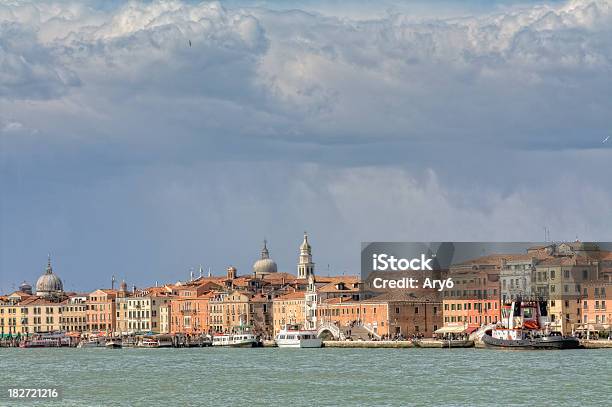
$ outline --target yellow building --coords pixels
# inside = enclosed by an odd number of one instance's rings
[[[71,295],[66,300],[61,303],[61,313],[60,322],[62,330],[68,332],[83,332],[87,331],[87,294],[82,295]]]
[[[37,298],[29,294],[17,291],[3,298],[0,302],[0,332],[3,336],[8,335],[15,335],[18,333],[24,333],[22,329],[22,312],[20,302],[28,298]]]
[[[127,298],[127,313],[128,317],[127,324],[128,332],[149,332],[160,333],[160,308],[169,305],[171,300],[170,291],[164,287],[155,287],[139,291],[131,297]]]

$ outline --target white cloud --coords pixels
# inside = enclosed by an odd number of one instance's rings
[[[584,0],[560,4],[516,7],[459,18],[416,17],[409,13],[380,11],[371,19],[254,7],[226,8],[217,3],[150,2],[108,8],[80,2],[36,3],[20,2],[0,4],[0,128],[3,134],[27,134],[31,137],[1,137],[3,211],[1,270],[19,270],[31,251],[46,253],[52,245],[75,255],[74,265],[89,263],[100,246],[113,245],[115,268],[145,269],[159,278],[193,262],[210,261],[219,269],[229,261],[248,266],[259,249],[245,250],[266,235],[275,246],[274,255],[288,271],[293,267],[295,243],[304,227],[316,235],[318,263],[354,270],[359,240],[538,239],[545,224],[557,238],[606,238],[610,225],[609,148],[600,142],[609,132],[612,104],[612,1]]]
[[[603,132],[611,105],[609,73],[612,66],[612,2],[605,0],[581,0],[564,4],[513,8],[495,14],[445,19],[418,19],[410,15],[398,13],[372,20],[354,20],[295,11],[276,11],[259,8],[226,9],[218,3],[189,4],[180,2],[131,3],[105,11],[77,3],[0,5],[0,16],[13,22],[3,27],[7,34],[19,32],[20,41],[2,49],[8,73],[2,77],[3,95],[8,98],[70,98],[112,117],[118,101],[124,101],[137,118],[144,112],[141,99],[180,105],[194,115],[205,115],[207,110],[214,109],[216,117],[232,116],[237,108],[257,123],[229,123],[236,135],[251,136],[250,132],[295,141],[307,136],[314,142],[349,142],[387,138],[421,140],[462,138],[465,142],[526,146],[573,147],[586,145],[575,135],[586,127],[593,132]],[[205,133],[214,131],[205,119],[196,125]],[[180,128],[180,132],[193,132],[193,128]],[[154,131],[139,123],[151,136]]]

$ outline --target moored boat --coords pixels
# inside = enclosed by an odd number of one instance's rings
[[[146,337],[144,337],[138,342],[136,346],[139,348],[159,348],[160,346],[159,342],[157,339]]]
[[[97,336],[93,336],[81,341],[77,346],[79,348],[93,348],[104,347],[106,342],[105,338]]]
[[[254,334],[247,332],[240,332],[242,333],[226,334],[217,334],[213,336],[212,345],[213,346],[244,347],[257,347],[259,342],[257,338]]]
[[[518,299],[502,306],[502,319],[494,326],[484,332],[481,339],[485,346],[489,348],[510,349],[577,349],[581,347],[580,343],[577,338],[565,336],[560,332],[548,331],[548,314],[546,301],[525,301]]]
[[[63,333],[49,333],[38,335],[31,339],[25,339],[18,345],[23,348],[31,348],[64,347],[70,346],[70,338]]]
[[[426,348],[468,348],[474,346],[474,341],[467,339],[456,339],[452,340],[442,339],[423,339],[419,340],[412,340],[413,344],[417,347]]]
[[[122,348],[123,345],[121,339],[111,339],[106,342],[105,347],[111,349],[118,349]]]
[[[317,332],[313,330],[303,330],[297,325],[286,324],[283,328],[276,336],[275,341],[278,347],[283,348],[318,348],[322,347],[322,339],[317,336]]]

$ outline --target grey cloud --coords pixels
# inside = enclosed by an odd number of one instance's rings
[[[39,43],[34,32],[31,27],[25,27],[17,23],[0,22],[0,98],[11,99],[51,99],[65,95],[71,87],[79,86],[80,82],[78,76],[69,68],[60,63],[52,53],[50,49]]]

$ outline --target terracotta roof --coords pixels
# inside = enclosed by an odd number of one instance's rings
[[[323,300],[322,301],[323,304],[335,304],[339,303],[354,302],[350,299],[339,297],[333,297],[335,298],[330,298]]]
[[[282,295],[274,299],[274,301],[292,300],[297,299],[304,299],[305,295],[305,292],[301,291],[295,291],[297,292],[293,292],[286,294]]]
[[[343,288],[337,288],[338,284],[344,283],[344,281],[339,281],[335,282],[331,282],[321,287],[317,288],[317,292],[326,293],[344,293],[359,292],[361,288],[357,287],[353,287],[353,284],[345,283]]]
[[[544,259],[537,264],[537,266],[587,266],[591,264],[593,260],[583,256],[561,256],[559,257],[552,257]]]
[[[26,299],[20,302],[19,304],[23,306],[30,305],[40,305],[51,306],[56,305],[58,306],[62,303],[58,302],[54,302],[43,298],[33,296],[31,297]]]
[[[268,296],[260,293],[259,293],[252,295],[251,300],[253,302],[268,302],[269,300]]]
[[[275,273],[271,273],[263,276],[263,280],[266,281],[271,281],[269,282],[285,279],[285,281],[294,280],[296,279],[296,276],[292,274],[284,272],[279,272]]]
[[[344,282],[348,284],[351,283],[357,283],[361,281],[360,277],[356,276],[349,275],[345,276],[321,276],[315,275],[315,283],[323,283]]]
[[[416,302],[420,303],[425,302],[440,303],[442,302],[441,298],[435,295],[416,295],[413,291],[405,290],[394,290],[369,299],[361,301],[366,303],[389,302]]]

